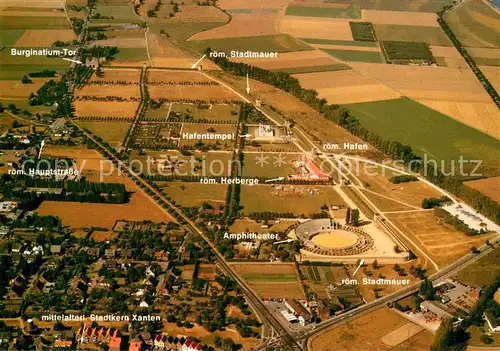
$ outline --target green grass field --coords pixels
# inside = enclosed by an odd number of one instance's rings
[[[199,120],[216,121],[229,121],[233,123],[237,123],[239,116],[239,109],[240,109],[238,105],[214,105],[209,109],[199,109],[196,105],[192,104],[173,104],[172,107],[169,118],[170,121],[175,121],[176,113],[180,113],[182,117],[182,115],[186,114],[194,118],[194,120],[201,121]],[[148,115],[153,114],[155,110],[148,110]]]
[[[487,5],[480,1],[468,1],[457,6],[445,15],[445,20],[464,47],[500,47],[500,28],[497,23],[500,23],[500,15]]]
[[[146,53],[146,48],[119,48],[119,51],[115,58],[116,61],[144,61],[148,60],[147,51]]]
[[[0,33],[0,47],[5,47],[3,46],[9,47],[14,46],[14,45],[24,33],[24,29],[16,29],[14,30],[2,30]]]
[[[264,272],[259,274],[253,273],[243,273],[243,278],[244,278],[250,282],[297,282],[297,276],[294,274],[267,274]]]
[[[376,42],[376,39],[373,26],[372,23],[368,22],[349,22],[349,23],[353,38],[355,41],[372,42]]]
[[[240,51],[259,51],[282,52],[286,52],[311,50],[311,47],[286,34],[280,34],[276,35],[259,36],[249,37],[243,37],[207,40],[195,41],[190,41],[189,43],[197,47],[199,51],[204,51],[208,46],[214,50],[223,51],[227,53],[233,50]]]
[[[54,70],[61,73],[69,67],[69,63],[62,60],[59,60],[64,64],[62,65],[26,65],[15,65],[11,64],[9,65],[4,65],[0,63],[0,80],[10,80],[21,79],[25,75],[32,72],[37,72],[45,70]],[[2,57],[0,53],[0,61]]]
[[[89,129],[93,134],[98,136],[111,145],[116,148],[120,146],[124,139],[132,123],[122,122],[82,122],[77,123],[85,128]]]
[[[319,17],[342,18],[350,18],[357,19],[361,18],[361,9],[357,6],[351,6],[347,9],[339,8],[319,7],[297,6],[291,5],[286,8],[285,15],[298,16]]]
[[[426,154],[428,159],[443,160],[448,166],[451,160],[459,160],[460,156],[467,160],[483,160],[482,169],[484,173],[496,174],[500,172],[500,141],[477,130],[467,126],[408,98],[345,105],[361,122],[363,126],[375,132],[385,139],[397,141],[412,146],[415,152],[422,156]],[[464,169],[472,165],[466,163]]]
[[[452,46],[452,43],[444,32],[440,27],[405,26],[403,25],[391,25],[375,24],[374,26],[377,37],[379,41],[393,41],[416,42],[422,42],[431,45],[448,46]]]
[[[193,183],[169,182],[167,186],[163,186],[161,189],[177,203],[183,206],[198,206],[205,202],[209,202],[216,201],[222,204],[224,204],[227,187],[226,185],[218,184],[205,184]]]
[[[385,62],[380,52],[365,51],[345,50],[325,49],[321,49],[325,52],[331,56],[344,61],[364,62],[373,63],[383,63]]]
[[[435,62],[435,60],[430,49],[428,45],[424,43],[407,42],[393,41],[386,41],[381,43],[388,60],[397,63],[402,63],[414,60],[420,60],[432,62]]]
[[[476,262],[468,266],[462,270],[457,274],[455,278],[462,282],[466,284],[473,285],[479,287],[484,285],[488,285],[492,283],[498,275],[500,271],[500,248],[497,248],[489,254],[483,257]]]
[[[498,58],[492,58],[478,57],[474,57],[474,60],[477,65],[482,66],[482,65],[487,66],[500,66],[500,59]]]
[[[0,30],[29,29],[70,29],[71,27],[69,21],[64,17],[49,17],[19,16],[0,16]]]
[[[112,21],[108,19],[98,20],[92,20],[96,23],[103,22],[110,22],[108,21],[117,22],[130,23],[141,22],[140,18],[135,14],[132,6],[124,5],[97,5],[96,12],[103,16],[109,17],[113,17]]]
[[[436,12],[442,9],[446,5],[452,4],[453,0],[419,0],[411,1],[389,0],[380,1],[366,0],[349,0],[347,3],[358,5],[362,9],[388,10],[395,11],[404,11],[427,12]],[[329,3],[335,3],[346,4],[345,0],[328,0]]]
[[[334,71],[345,70],[350,69],[350,67],[344,64],[338,63],[340,64],[335,64],[318,66],[300,67],[296,67],[279,69],[271,70],[274,71],[285,72],[290,74],[307,73],[319,72]]]
[[[343,200],[333,188],[329,186],[295,185],[292,188],[288,185],[281,189],[274,188],[270,185],[258,185],[254,186],[241,186],[241,201],[242,211],[246,214],[253,212],[290,212],[298,215],[303,214],[307,215],[321,212],[321,206],[325,204],[338,205],[344,205]],[[310,189],[316,190],[311,194]]]
[[[378,43],[374,42],[354,41],[338,40],[319,39],[307,38],[306,38],[300,38],[300,40],[307,42],[305,43],[316,44],[337,45],[353,46],[368,47],[377,47]]]

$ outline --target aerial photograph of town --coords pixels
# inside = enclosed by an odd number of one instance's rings
[[[230,351],[500,351],[500,0],[0,0],[0,350]]]

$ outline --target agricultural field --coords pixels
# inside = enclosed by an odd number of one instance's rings
[[[28,100],[28,96],[32,93],[36,93],[40,87],[42,87],[48,79],[46,78],[32,78],[32,83],[28,84],[24,84],[19,80],[0,80],[0,99],[15,99]]]
[[[452,46],[452,43],[444,32],[440,27],[429,27],[406,25],[396,25],[374,24],[375,30],[377,37],[380,41],[392,41],[415,42],[425,43],[431,45],[448,46]]]
[[[397,313],[385,307],[383,307],[339,326],[330,328],[329,329],[310,340],[308,344],[311,349],[318,350],[402,350],[407,348],[400,348],[403,344],[412,345],[417,338],[421,344],[426,346],[417,350],[428,349],[432,343],[433,339],[432,333],[410,322],[405,318]],[[395,330],[399,331],[396,338],[390,337]],[[410,333],[409,330],[419,329]]]
[[[495,201],[500,203],[500,177],[491,177],[493,178],[488,178],[470,181],[465,183],[468,186],[479,191],[485,195],[489,197]]]
[[[301,272],[306,276],[307,281],[307,285],[317,294],[319,298],[328,298],[326,291],[327,286],[335,283],[340,284],[341,280],[350,277],[345,268],[338,266],[325,266],[317,265],[319,266],[309,265],[301,265],[300,268]],[[358,295],[353,295],[352,298],[358,298]]]
[[[116,5],[98,4],[96,8],[96,12],[102,17],[109,17],[104,19],[93,19],[92,22],[101,24],[102,23],[140,23],[141,20],[134,12],[132,4]]]
[[[499,151],[500,142],[496,139],[491,137],[407,98],[402,99],[345,105],[361,122],[367,128],[386,138],[390,138],[412,146],[413,150],[422,156],[427,155],[427,159],[434,159],[444,164],[444,169],[450,169],[453,160],[457,161],[461,155],[467,160],[473,160],[480,159],[484,161],[480,170],[485,174],[498,174],[500,170]],[[465,163],[464,168],[465,172],[470,171],[475,164]],[[407,133],[409,119],[411,119],[412,133]],[[404,115],[398,111],[405,111]]]
[[[94,117],[126,118],[131,119],[134,117],[139,105],[139,101],[125,101],[121,102],[109,101],[101,101],[97,102],[89,100],[85,101],[75,101],[74,104],[77,117],[85,117],[87,116]]]
[[[245,215],[254,212],[266,212],[293,213],[298,216],[302,214],[307,215],[321,212],[322,205],[345,205],[343,200],[333,187],[329,186],[301,185],[258,185],[254,186],[241,186],[241,201],[242,211]]]
[[[293,4],[286,7],[285,15],[290,16],[298,16],[319,17],[342,18],[353,18],[357,19],[361,18],[361,13],[360,9],[357,5],[337,6],[320,6],[298,5]]]
[[[500,14],[481,1],[474,1],[465,1],[459,4],[445,14],[444,19],[463,46],[475,48],[499,48],[498,38],[500,34],[500,28],[497,26],[500,19]]]
[[[314,17],[288,16],[284,16],[280,21],[280,31],[289,35],[300,38],[321,39],[332,40],[330,39],[352,41],[353,37],[349,23],[349,20]]]
[[[39,30],[25,30],[21,37],[17,40],[13,46],[18,47],[51,47],[53,43],[57,41],[70,42],[78,38],[72,29],[67,29],[49,30],[41,29]]]
[[[468,65],[460,54],[455,47],[439,46],[430,46],[430,49],[435,59],[437,64],[440,66],[455,68],[467,69]]]
[[[124,140],[127,133],[131,126],[131,123],[117,122],[89,122],[79,121],[78,124],[82,127],[88,130],[93,134],[101,138],[108,143],[113,147],[117,149],[121,146]]]
[[[337,59],[343,61],[352,62],[350,61],[357,62],[380,63],[384,63],[385,61],[382,55],[379,51],[353,50],[347,50],[343,48],[341,49],[323,49],[324,52]]]
[[[295,268],[293,264],[263,264],[257,263],[255,264],[231,264],[231,267],[236,270],[260,296],[265,299],[274,298],[298,298],[303,299],[304,295],[303,290],[298,278]]]
[[[163,99],[174,102],[181,101],[191,101],[220,102],[230,102],[239,100],[238,96],[230,90],[224,87],[217,85],[168,85],[164,86],[158,85],[150,85],[148,88],[151,98],[156,100]]]
[[[265,35],[240,37],[235,37],[220,39],[192,40],[188,42],[200,51],[204,51],[209,46],[212,50],[221,51],[228,53],[233,50],[239,51],[276,52],[280,53],[307,50],[311,50],[311,47],[294,38],[293,36],[286,34],[277,34],[273,35]]]
[[[310,50],[306,51],[302,51],[285,53],[281,53],[275,58],[262,59],[258,58],[236,58],[231,60],[235,62],[241,62],[269,70],[287,71],[289,73],[293,73],[294,70],[298,70],[313,71],[317,69],[322,69],[325,71],[332,70],[336,70],[336,67],[349,69],[347,66],[340,64],[340,62],[332,58],[321,50]]]
[[[487,255],[481,258],[477,261],[461,270],[454,278],[465,284],[480,287],[490,285],[495,279],[497,277],[500,270],[500,249],[497,248]]]
[[[382,41],[381,44],[387,59],[389,62],[397,64],[406,64],[415,62],[419,62],[434,63],[435,60],[431,51],[426,43],[413,42],[391,41]]]
[[[425,12],[419,12],[399,11],[401,10],[393,11],[374,10],[364,9],[362,11],[362,16],[363,21],[370,22],[374,24],[393,25],[418,26],[429,27],[439,27],[437,20],[437,16],[435,13]]]
[[[132,100],[140,98],[140,90],[138,85],[127,85],[105,84],[101,84],[97,85],[86,85],[80,89],[76,90],[75,95],[76,99],[86,96],[89,97],[93,97],[102,98],[111,97],[115,98],[118,97],[129,100]]]
[[[349,22],[350,26],[354,40],[357,41],[375,42],[377,40],[376,39],[373,26],[371,22]]]
[[[166,183],[161,183],[161,190],[174,201],[181,206],[185,207],[189,207],[193,206],[197,207],[204,203],[209,203],[216,209],[224,205],[226,194],[227,186],[220,184],[201,184],[193,182],[188,183],[178,182],[170,182]]]
[[[496,235],[492,234],[485,234],[477,236],[469,236],[456,230],[450,225],[443,223],[434,215],[433,211],[420,211],[422,212],[401,213],[387,214],[387,216],[393,224],[401,230],[436,262],[440,266],[444,266],[453,262],[458,258],[470,253],[470,248],[474,246],[479,247],[487,240],[490,240]]]
[[[138,84],[140,79],[141,71],[138,69],[115,69],[103,68],[101,76],[94,75],[90,78],[89,82],[90,84],[99,82],[101,84],[106,83],[110,84],[114,83],[127,84],[133,83]]]
[[[320,98],[325,98],[329,103],[338,104],[342,104],[373,101],[399,98],[400,94],[384,85],[371,78],[361,74],[353,70],[342,70],[344,71],[299,74],[293,76],[298,79],[300,83],[304,88],[317,90]]]
[[[282,221],[278,222],[268,221],[269,228],[262,228],[262,223],[257,222],[253,220],[247,219],[236,219],[229,229],[231,233],[242,233],[246,232],[265,233],[275,233],[284,232],[293,225],[298,222],[292,221]]]

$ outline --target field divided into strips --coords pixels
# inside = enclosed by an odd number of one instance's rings
[[[307,89],[314,89],[318,91],[319,97],[324,98],[330,103],[337,104],[341,104],[363,102],[392,99],[399,98],[400,94],[375,80],[359,73],[353,70],[345,70],[343,71],[299,74],[295,74],[294,77],[297,78],[302,86]]]
[[[358,5],[350,5],[338,7],[319,6],[297,5],[292,4],[286,8],[285,15],[298,16],[319,17],[342,18],[352,18],[357,19],[361,18],[361,11]]]
[[[280,264],[231,264],[231,267],[237,271],[262,298],[304,298],[302,287],[298,279],[297,273],[293,264]]]
[[[430,46],[430,49],[438,65],[441,66],[453,68],[467,69],[468,65],[460,54],[455,47],[439,46]]]
[[[28,57],[11,55],[11,48],[16,47],[45,48],[51,46],[54,41],[59,40],[71,40],[75,38],[75,34],[72,32],[70,24],[65,16],[63,11],[58,8],[50,8],[51,4],[61,4],[57,2],[38,3],[27,8],[19,7],[27,4],[23,4],[9,1],[0,9],[0,45],[3,49],[0,52],[0,80],[8,80],[10,79],[19,80],[28,73],[41,71],[45,69],[49,69],[61,72],[69,67],[69,63],[59,58],[54,58],[35,56]],[[12,7],[5,7],[13,3]]]
[[[434,215],[433,211],[425,211],[421,212],[403,213],[386,214],[392,222],[415,242],[419,243],[419,247],[425,251],[437,264],[442,266],[452,263],[458,258],[470,252],[470,248],[474,246],[479,247],[487,240],[490,240],[496,235],[492,234],[484,234],[477,236],[469,236],[454,229],[451,225],[445,224],[440,222],[438,217]]]
[[[500,14],[481,1],[477,0],[464,1],[445,14],[444,18],[446,22],[450,27],[455,35],[464,47],[483,48],[499,48],[499,43],[500,29],[498,25],[500,18]]]
[[[350,68],[346,65],[341,63],[320,50],[309,50],[305,51],[301,51],[278,54],[276,58],[261,59],[257,58],[240,58],[232,59],[232,61],[241,62],[268,70],[277,71],[281,71],[289,73],[299,73],[321,71],[332,71],[346,69]]]
[[[500,203],[500,177],[493,177],[491,178],[482,179],[466,182],[465,184],[468,186],[481,192],[495,201]]]
[[[421,156],[427,155],[429,159],[443,160],[449,168],[451,160],[458,160],[462,155],[465,160],[483,160],[481,171],[486,174],[500,174],[500,141],[494,138],[444,115],[406,97],[401,99],[345,105],[361,122],[363,126],[390,140],[397,140],[404,144],[410,145]],[[472,164],[465,164],[463,169],[471,171]],[[411,128],[411,134],[407,131]]]

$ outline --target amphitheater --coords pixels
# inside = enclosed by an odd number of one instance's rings
[[[302,244],[302,249],[314,254],[326,256],[350,256],[362,254],[374,248],[374,241],[372,237],[362,230],[354,227],[343,225],[329,218],[312,220],[302,223],[295,228],[295,237],[300,240]]]

